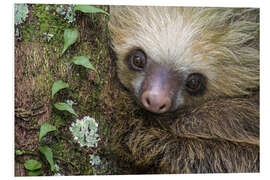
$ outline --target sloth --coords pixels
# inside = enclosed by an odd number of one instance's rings
[[[259,172],[259,10],[255,8],[215,8],[181,7],[129,6],[110,6],[110,14],[109,29],[112,42],[112,47],[117,57],[117,75],[120,82],[125,88],[118,99],[119,103],[114,106],[121,112],[114,120],[115,132],[113,136],[113,151],[118,160],[131,165],[134,173],[210,173]]]

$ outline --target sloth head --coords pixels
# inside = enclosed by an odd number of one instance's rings
[[[230,97],[246,95],[251,93],[250,89],[258,88],[259,84],[259,63],[258,40],[258,32],[259,26],[255,17],[258,17],[258,10],[254,9],[201,8],[154,7],[118,6],[111,6],[111,14],[109,26],[114,48],[118,59],[117,64],[118,76],[123,85],[133,93],[139,104],[149,111],[159,114],[175,110],[200,104],[207,100],[219,97]]]

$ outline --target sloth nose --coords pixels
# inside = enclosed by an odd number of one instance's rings
[[[171,105],[171,99],[166,95],[167,94],[161,91],[162,92],[147,90],[142,94],[141,99],[142,103],[146,109],[154,113],[156,113],[158,114],[167,112],[170,109]]]

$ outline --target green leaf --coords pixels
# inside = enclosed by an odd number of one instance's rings
[[[65,103],[55,103],[54,105],[56,109],[60,110],[61,111],[67,111],[75,115],[76,116],[78,116],[73,109],[71,104]]]
[[[22,151],[18,150],[16,150],[16,155],[22,155],[24,153]]]
[[[42,125],[40,129],[40,130],[39,143],[40,141],[48,132],[49,132],[57,130],[56,129],[56,127],[46,122],[43,124]]]
[[[109,15],[107,12],[99,8],[93,7],[95,6],[85,5],[75,5],[74,9],[77,10],[78,10],[85,13],[103,13],[107,15]]]
[[[75,56],[77,57],[73,57],[72,62],[77,65],[81,65],[92,70],[96,73],[98,74],[97,70],[95,69],[93,65],[92,65],[87,57],[83,56]]]
[[[68,47],[75,43],[78,37],[78,30],[76,29],[65,29],[64,34],[64,47],[62,51],[62,55],[68,48]]]
[[[54,171],[55,167],[53,159],[53,154],[51,148],[49,148],[49,147],[45,145],[46,146],[41,146],[39,147],[39,151],[43,154],[49,163],[51,168],[51,171]]]
[[[29,171],[27,175],[30,176],[39,176],[40,175],[40,171],[38,170],[36,171]]]
[[[62,80],[59,80],[55,82],[54,83],[52,87],[52,99],[56,93],[62,89],[67,88],[69,87],[68,83],[63,82]]]
[[[31,160],[33,159],[29,160],[28,161],[24,163],[24,167],[28,170],[31,170],[32,171],[40,169],[42,165],[41,164],[41,163],[35,160]]]

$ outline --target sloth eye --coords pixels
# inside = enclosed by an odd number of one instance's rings
[[[129,58],[129,63],[132,69],[135,70],[139,71],[143,69],[146,63],[146,57],[143,51],[139,50],[134,50],[134,51],[130,53]]]
[[[186,82],[185,86],[187,91],[192,95],[196,95],[202,93],[204,91],[205,87],[205,83],[206,83],[205,79],[203,75],[199,73],[192,73],[194,74],[190,74],[187,79]]]

